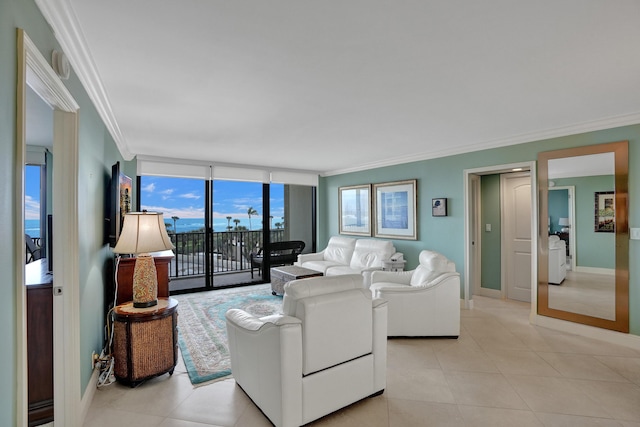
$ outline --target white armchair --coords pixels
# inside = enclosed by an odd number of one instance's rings
[[[376,271],[372,273],[371,282],[371,291],[374,298],[381,298],[388,301],[388,336],[444,336],[458,338],[460,329],[460,275],[455,270],[455,264],[439,253],[427,250],[423,250],[420,254],[419,259],[420,264],[415,270],[402,272]]]
[[[361,275],[345,275],[343,276],[307,278],[290,282],[284,287],[283,314],[257,318],[239,309],[230,309],[226,314],[232,373],[237,383],[275,426],[286,427],[303,425],[369,396],[382,393],[386,385],[387,305],[383,300],[373,299],[369,290],[363,288]]]

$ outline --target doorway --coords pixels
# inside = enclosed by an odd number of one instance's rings
[[[65,236],[65,239],[54,239],[52,251],[66,256],[59,258],[53,266],[54,283],[53,298],[53,361],[54,425],[78,425],[81,390],[78,369],[80,365],[79,306],[78,223],[78,121],[77,112],[80,107],[37,48],[22,29],[17,30],[17,62],[16,166],[15,216],[20,221],[14,236],[14,252],[22,255],[16,257],[15,271],[19,292],[16,293],[17,361],[27,361],[25,265],[26,247],[25,241],[24,168],[26,157],[26,95],[28,86],[53,109],[53,169],[57,171],[52,177],[52,193],[56,194],[52,206],[54,235]],[[17,425],[26,426],[28,422],[27,364],[23,363],[17,366],[17,394],[16,399]]]
[[[522,293],[526,293],[531,301],[532,313],[535,312],[537,273],[537,243],[538,227],[535,212],[537,212],[537,195],[535,162],[523,162],[465,170],[465,276],[464,295],[466,308],[473,308],[473,294],[498,298],[507,298],[507,282],[515,280],[506,278],[510,271],[525,270],[523,275],[516,282]],[[483,200],[482,181],[484,177],[495,176],[499,187],[500,175],[528,174],[524,181],[516,186],[519,199],[526,198],[528,206],[526,218],[520,219],[510,208],[508,213],[504,212],[503,194],[498,190],[499,196],[487,207],[488,202]],[[505,234],[502,230],[506,227],[502,217],[510,215],[516,217],[516,223],[508,227],[518,227],[520,233],[528,231],[531,237],[523,242],[518,241],[519,247],[511,248],[512,257],[506,257]],[[483,272],[493,274],[492,284],[485,287],[483,281]],[[493,219],[487,220],[487,211],[489,207],[498,212]],[[488,253],[494,257],[491,266],[487,266],[483,256]],[[521,250],[524,245],[526,250]],[[506,268],[507,263],[511,268]]]

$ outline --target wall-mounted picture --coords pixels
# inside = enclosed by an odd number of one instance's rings
[[[417,234],[416,222],[417,214],[417,205],[416,194],[417,180],[410,180],[377,184],[373,185],[375,212],[375,229],[374,233],[375,237],[382,237],[400,239],[417,240]]]
[[[339,233],[342,234],[366,236],[371,236],[371,185],[362,185],[343,187],[339,187]]]
[[[445,198],[436,198],[432,199],[432,216],[437,217],[443,216],[447,216],[447,199]]]
[[[595,209],[594,209],[595,225],[594,232],[608,232],[612,233],[615,232],[615,192],[610,191],[608,192],[595,192]]]

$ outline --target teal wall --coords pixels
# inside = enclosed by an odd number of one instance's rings
[[[501,196],[500,187],[500,174],[489,175],[481,176],[481,283],[481,287],[490,289],[501,290],[501,207],[500,200]],[[486,231],[486,224],[491,224],[491,231]],[[463,266],[457,266],[459,270]]]
[[[558,186],[575,186],[576,223],[572,230],[578,230],[575,235],[576,253],[576,267],[587,267],[615,269],[615,233],[594,232],[595,221],[594,214],[595,192],[614,191],[615,185],[613,175],[607,176],[595,176],[559,179],[554,180]],[[610,248],[604,251],[603,248]]]
[[[406,254],[408,270],[416,266],[418,253],[423,249],[431,249],[442,253],[455,262],[459,272],[463,274],[464,258],[464,186],[463,181],[464,170],[527,161],[536,161],[538,152],[625,140],[629,140],[629,225],[635,227],[640,226],[640,125],[633,125],[504,147],[368,170],[324,177],[320,181],[318,192],[318,248],[322,249],[332,235],[338,235],[338,190],[340,186],[401,180],[414,178],[418,180],[418,237],[417,241],[393,240],[397,249]],[[640,241],[629,241],[630,269],[630,329],[632,334],[640,335]],[[449,217],[431,217],[430,203],[433,197],[448,197]],[[464,284],[464,274],[461,278]]]
[[[568,190],[564,189],[553,190],[549,189],[548,196],[548,211],[550,222],[550,233],[554,234],[560,231],[562,227],[558,224],[560,218],[568,218],[569,214],[568,203],[569,203]]]
[[[103,311],[105,287],[111,280],[107,273],[107,266],[112,258],[111,252],[104,244],[104,208],[108,178],[111,172],[111,165],[122,158],[84,90],[74,73],[65,83],[80,106],[79,121],[79,183],[78,200],[79,210],[80,322],[80,386],[83,393],[91,376],[90,355],[92,351],[100,352],[103,342],[105,315]],[[52,49],[60,49],[49,26],[42,16],[33,0],[0,0],[0,219],[0,237],[13,242],[14,229],[21,226],[20,219],[15,216],[14,197],[16,190],[16,175],[17,171],[15,142],[16,104],[17,28],[23,28],[45,58],[50,58]],[[13,244],[0,245],[0,270],[2,274],[2,297],[0,304],[0,358],[4,369],[0,370],[0,426],[16,426],[16,364],[17,329],[15,304],[19,287],[14,266],[17,261]],[[135,177],[135,163],[124,164],[125,171]]]

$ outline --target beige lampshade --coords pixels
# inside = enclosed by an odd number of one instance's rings
[[[122,254],[139,254],[135,263],[132,283],[133,307],[138,308],[145,308],[157,305],[157,274],[154,261],[149,252],[173,249],[174,247],[167,233],[162,213],[149,212],[126,213],[121,234],[113,251]]]
[[[563,226],[565,227],[570,225],[569,220],[568,218],[559,218],[559,226]]]
[[[167,233],[162,213],[152,212],[136,212],[126,214],[124,220],[123,228],[113,252],[123,254],[136,254],[173,249],[174,247]]]

